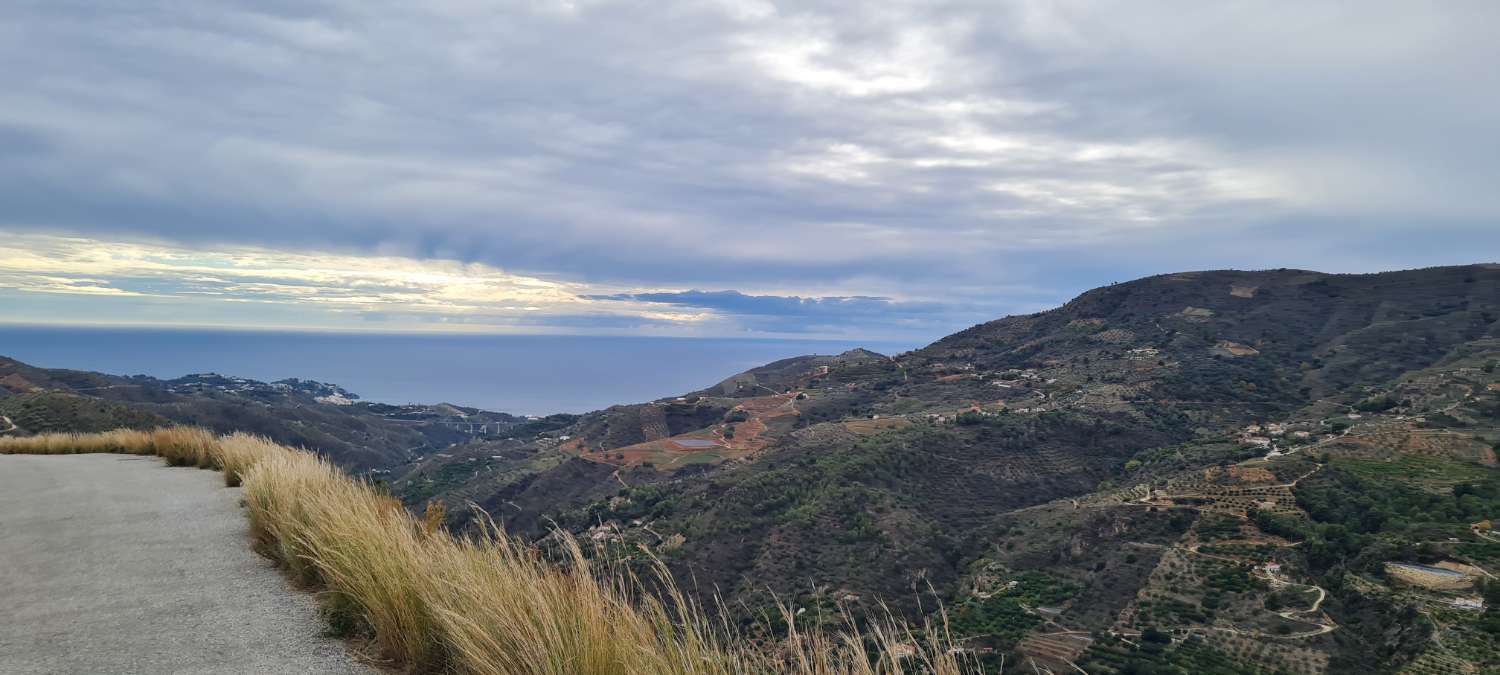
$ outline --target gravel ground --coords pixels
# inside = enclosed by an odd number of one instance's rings
[[[0,456],[0,674],[9,675],[48,673],[232,674],[376,673],[347,655],[341,641],[324,637],[313,596],[293,589],[279,572],[249,549],[239,490],[224,488],[221,473],[189,468],[166,468],[157,458],[104,455]]]

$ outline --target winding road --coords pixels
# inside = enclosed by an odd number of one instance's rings
[[[324,636],[313,595],[293,589],[273,565],[250,550],[246,520],[238,503],[241,490],[225,488],[220,473],[196,469],[166,468],[157,458],[101,454],[58,456],[0,455],[0,618],[0,672],[9,675],[92,673],[292,674],[297,673],[372,674],[376,672],[347,655],[343,642]]]

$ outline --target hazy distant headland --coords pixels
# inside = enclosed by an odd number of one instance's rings
[[[31,327],[0,327],[0,352],[35,365],[169,378],[197,372],[214,372],[268,381],[294,377],[336,383],[368,400],[393,403],[448,402],[517,414],[580,413],[623,402],[649,400],[696,389],[704,384],[770,361],[810,353],[835,354],[859,345],[889,354],[921,346],[916,344],[813,340],[505,335],[433,335]]]

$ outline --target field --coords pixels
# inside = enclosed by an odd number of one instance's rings
[[[1494,471],[1479,465],[1458,462],[1422,455],[1403,454],[1386,460],[1360,459],[1351,458],[1334,460],[1334,464],[1362,478],[1380,481],[1417,484],[1425,489],[1440,491],[1451,489],[1453,485],[1484,480],[1493,475]]]
[[[590,438],[574,438],[560,445],[560,449],[588,460],[623,467],[646,467],[666,471],[697,464],[711,465],[752,456],[792,429],[800,413],[797,407],[799,391],[750,398],[734,399],[734,406],[721,422],[707,428],[601,451]]]

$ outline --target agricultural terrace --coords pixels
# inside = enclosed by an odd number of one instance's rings
[[[597,450],[597,440],[585,437],[573,438],[558,447],[564,451],[592,461],[624,467],[645,466],[667,471],[695,464],[715,464],[752,456],[792,430],[800,413],[797,408],[799,392],[794,391],[751,398],[733,399],[735,404],[723,420],[709,427],[676,435],[665,435],[665,425],[643,426],[642,433],[651,440],[613,449]]]

